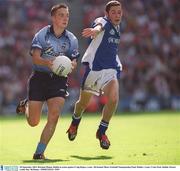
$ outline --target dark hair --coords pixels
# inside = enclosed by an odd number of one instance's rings
[[[121,6],[121,3],[120,2],[116,0],[111,0],[113,1],[110,1],[106,4],[105,9],[106,12],[109,12],[111,7],[114,6]]]
[[[51,8],[51,16],[53,16],[56,12],[58,9],[63,8],[67,8],[68,10],[68,6],[66,4],[62,3],[55,5]]]

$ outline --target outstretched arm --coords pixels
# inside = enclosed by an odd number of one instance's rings
[[[86,38],[90,37],[95,38],[102,30],[102,26],[103,25],[99,24],[93,28],[85,28],[82,32],[82,36]]]

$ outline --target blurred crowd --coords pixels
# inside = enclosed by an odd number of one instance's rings
[[[163,109],[169,109],[180,110],[180,30],[179,26],[180,12],[180,0],[122,0],[124,15],[121,27],[121,38],[119,54],[123,66],[123,70],[120,81],[120,102],[118,106],[118,110],[136,111],[149,110],[151,111]],[[13,113],[16,105],[20,99],[26,97],[27,81],[28,77],[31,72],[31,68],[32,62],[29,54],[29,50],[33,36],[39,29],[48,24],[50,20],[49,15],[50,8],[54,5],[55,1],[45,0],[28,1],[22,0],[0,0],[0,113]],[[83,20],[77,23],[82,27],[88,27],[96,17],[104,15],[104,4],[108,1],[100,0],[79,0],[83,5],[79,8],[82,10]],[[72,110],[73,104],[78,97],[78,91],[80,84],[79,69],[78,72],[72,73],[69,80],[70,88],[69,86],[70,96],[67,100],[66,111]],[[93,98],[89,110],[97,111],[106,100],[103,98]],[[80,43],[83,39],[79,37]]]
[[[180,27],[179,23],[180,15],[180,1],[176,0],[122,0],[124,12],[124,17],[121,26],[122,33],[121,38],[119,55],[123,66],[123,71],[121,75],[120,86],[121,84],[120,95],[121,100],[119,106],[119,110],[129,110],[133,111],[148,110],[173,109],[177,110],[180,109]],[[100,0],[90,1],[83,0],[87,3],[84,6],[84,20],[83,24],[85,28],[92,22],[95,17],[103,15],[103,7],[104,1]]]

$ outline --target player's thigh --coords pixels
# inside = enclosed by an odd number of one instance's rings
[[[29,118],[28,118],[30,122],[32,122],[38,124],[39,122],[42,110],[43,102],[39,101],[29,101],[28,104],[28,110]]]
[[[58,119],[61,112],[63,108],[65,101],[66,100],[62,97],[54,97],[52,98],[51,98],[47,100],[48,112],[48,121],[52,121],[53,122],[57,121],[57,119]]]
[[[93,94],[89,92],[82,90],[80,90],[80,94],[78,102],[79,103],[82,105],[87,105],[89,102]]]
[[[119,99],[119,84],[117,79],[114,79],[112,80],[105,86],[103,90],[105,95],[106,96],[113,101],[117,102]]]

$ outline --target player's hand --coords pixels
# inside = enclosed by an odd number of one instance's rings
[[[86,38],[90,37],[95,38],[97,36],[98,32],[96,29],[92,28],[87,28],[82,31],[82,36]]]
[[[72,72],[77,66],[77,62],[76,59],[75,59],[71,61],[72,66],[71,70],[72,68]]]
[[[91,37],[91,38],[95,38],[102,30],[102,26],[103,25],[99,24],[93,28],[87,28],[82,31],[82,36],[86,38]]]
[[[55,58],[51,59],[47,59],[46,61],[46,65],[48,68],[52,70],[53,62]]]

